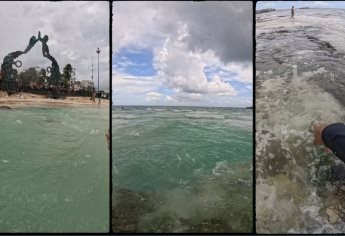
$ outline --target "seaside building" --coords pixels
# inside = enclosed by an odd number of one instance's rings
[[[82,85],[81,81],[73,81],[71,84],[72,90],[76,92],[81,90],[83,89],[83,85]]]
[[[82,80],[81,82],[82,86],[85,90],[89,90],[89,89],[94,87],[94,82],[93,82],[89,80]]]

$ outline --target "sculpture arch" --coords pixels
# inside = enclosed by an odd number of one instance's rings
[[[50,77],[48,77],[48,83],[49,89],[53,89],[54,94],[61,82],[61,75],[58,63],[54,57],[50,55],[49,50],[47,43],[49,38],[46,34],[42,39],[40,31],[38,33],[38,37],[34,36],[31,37],[28,45],[24,51],[18,51],[12,52],[5,56],[2,63],[1,68],[1,74],[3,78],[3,82],[2,89],[4,86],[8,93],[13,90],[15,79],[18,73],[18,71],[12,67],[14,66],[18,68],[22,66],[22,62],[19,60],[15,61],[18,57],[29,52],[35,45],[39,40],[42,44],[42,53],[44,57],[48,58],[51,62],[51,67],[47,67],[47,72],[50,72]]]

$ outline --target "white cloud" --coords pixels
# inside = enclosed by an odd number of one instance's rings
[[[189,93],[181,92],[177,92],[174,96],[176,100],[187,102],[188,101],[199,102],[203,101],[204,96],[202,94],[198,93]]]
[[[146,93],[146,100],[150,102],[151,101],[160,101],[164,95],[160,93],[156,92],[148,92],[150,93]]]
[[[235,90],[231,87],[231,85],[222,81],[219,76],[215,77],[209,82],[203,70],[206,64],[202,60],[202,55],[189,51],[184,40],[188,33],[186,25],[182,25],[177,35],[167,38],[162,48],[155,50],[155,66],[158,71],[158,78],[162,81],[169,87],[178,91],[193,93],[209,93],[232,96],[236,94]]]
[[[238,74],[230,79],[235,80],[245,83],[253,83],[253,67],[251,63],[244,64],[236,63],[230,63],[228,64],[223,66],[222,68],[233,73]]]
[[[249,90],[252,90],[253,89],[252,85],[248,85],[245,87]]]
[[[272,8],[276,8],[277,6],[278,5],[274,2],[270,1],[260,1],[258,2],[257,3],[256,7],[257,11],[259,9]]]
[[[113,75],[113,79],[114,93],[117,94],[131,94],[140,93],[142,94],[150,92],[157,89],[160,85],[159,81],[157,81],[157,79],[153,77],[136,77],[123,74],[119,74],[117,75]]]
[[[334,7],[334,6],[331,2],[323,1],[313,1],[312,4],[314,7]]]
[[[233,87],[229,84],[222,81],[219,76],[215,76],[207,85],[207,92],[210,93],[219,95],[232,96],[237,95],[237,93]]]
[[[168,101],[175,101],[176,99],[170,96],[166,96],[165,99]]]
[[[199,51],[204,52],[210,49],[214,51],[217,56],[226,63],[233,61],[241,62],[244,61],[252,61],[252,2],[188,2],[152,2],[148,1],[138,2],[120,2],[113,3],[114,12],[113,37],[114,54],[122,47],[131,46],[152,48],[161,44],[161,40],[177,33],[181,28],[181,22],[189,27],[188,34],[185,39],[189,51]]]
[[[145,100],[152,102],[162,102],[159,104],[190,105],[198,105],[214,103],[226,106],[235,102],[243,104],[235,99],[229,99],[239,94],[231,85],[232,81],[237,81],[247,84],[252,83],[252,2],[149,2],[114,2],[113,44],[115,56],[123,56],[118,54],[121,48],[126,48],[126,51],[153,50],[154,67],[157,72],[157,76],[148,78],[127,75],[122,78],[118,78],[124,73],[126,64],[114,67],[117,76],[113,75],[113,85],[115,91],[121,91],[121,96],[134,97],[133,92],[141,93]],[[224,71],[229,70],[228,74],[216,73],[209,77],[204,74],[205,66],[219,68]],[[167,96],[161,88],[171,91]]]

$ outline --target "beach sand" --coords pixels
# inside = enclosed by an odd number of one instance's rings
[[[65,99],[52,99],[48,98],[44,95],[27,93],[22,93],[21,95],[15,94],[8,96],[5,91],[0,91],[0,107],[8,107],[12,108],[15,107],[38,106],[46,105],[53,106],[85,105],[89,105],[98,106],[98,99],[96,99],[96,103],[92,103],[89,97],[66,96]],[[101,106],[109,106],[109,100],[101,99]]]

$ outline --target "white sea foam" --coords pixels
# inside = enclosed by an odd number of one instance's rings
[[[96,135],[100,134],[100,130],[96,129],[91,129],[89,133],[91,135]]]
[[[212,173],[217,176],[225,174],[235,174],[234,170],[232,170],[229,166],[229,165],[228,161],[224,160],[225,161],[216,162],[216,166],[212,169]]]
[[[192,119],[224,119],[225,117],[225,115],[219,114],[213,113],[215,112],[199,111],[194,111],[186,114],[185,117]]]
[[[113,114],[112,117],[112,119],[134,119],[138,117],[132,114]]]
[[[133,131],[128,134],[131,136],[140,136],[140,133],[137,131]]]
[[[344,122],[345,111],[341,104],[331,95],[315,84],[307,80],[311,77],[326,71],[323,67],[314,71],[304,72],[297,76],[297,66],[292,64],[293,74],[290,82],[284,77],[277,76],[276,78],[266,79],[261,85],[256,103],[257,109],[257,144],[256,153],[261,157],[257,163],[257,172],[264,176],[264,159],[278,159],[277,153],[270,153],[266,156],[262,156],[273,140],[280,141],[281,149],[286,151],[285,159],[291,158],[291,166],[287,166],[290,177],[283,173],[265,180],[260,178],[257,179],[256,194],[257,224],[259,233],[282,233],[287,232],[310,233],[320,233],[325,228],[320,225],[327,226],[327,232],[337,232],[336,228],[328,223],[327,219],[319,213],[322,202],[315,194],[316,188],[310,181],[307,176],[315,176],[315,169],[311,168],[312,163],[307,166],[301,167],[297,158],[304,158],[308,160],[315,160],[315,149],[312,145],[313,135],[308,131],[311,121],[317,118],[325,123]],[[314,223],[314,227],[304,228],[299,226],[298,222],[303,222],[310,225]],[[300,181],[300,189],[294,189],[294,178]],[[273,165],[267,164],[267,170],[273,171]],[[306,151],[307,156],[299,156]],[[264,223],[268,220],[270,224]],[[268,134],[262,131],[269,131]],[[283,91],[287,89],[289,93]]]

